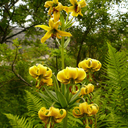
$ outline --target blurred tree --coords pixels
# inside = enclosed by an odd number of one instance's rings
[[[37,33],[34,27],[35,25],[40,24],[45,24],[49,21],[47,21],[48,16],[47,13],[48,9],[44,7],[45,1],[47,0],[21,0],[23,1],[17,0],[1,0],[0,3],[0,42],[1,44],[5,42],[10,42],[10,40],[9,39],[23,32],[26,32],[27,36],[31,36],[36,34],[37,36]],[[21,28],[21,30],[17,32],[11,31],[15,28],[19,28],[17,27]],[[67,5],[69,1],[62,0],[61,3],[63,4],[67,3],[65,4]]]
[[[29,30],[30,33],[33,34],[35,33],[35,29],[34,26],[43,22],[46,22],[47,16],[45,13],[46,13],[46,9],[44,8],[44,4],[46,0],[22,0],[22,3],[18,4],[19,0],[3,0],[1,1],[0,2],[0,36],[0,42],[1,44],[5,42],[9,42],[9,39],[19,34],[28,30]],[[15,33],[12,32],[13,29],[17,27],[19,27],[22,29],[19,32]],[[31,23],[27,25],[26,24],[26,23]]]
[[[70,51],[73,56],[74,53],[74,57],[77,58],[76,62],[76,66],[78,65],[79,61],[87,57],[90,57],[102,60],[107,51],[106,45],[106,41],[108,41],[112,42],[112,45],[118,49],[116,50],[120,50],[122,46],[123,42],[122,39],[127,36],[127,30],[128,32],[127,25],[128,24],[127,17],[128,15],[124,13],[125,14],[121,14],[119,11],[117,14],[111,15],[108,11],[113,5],[114,4],[109,2],[111,1],[103,0],[100,1],[96,0],[90,0],[89,2],[88,0],[87,6],[84,8],[83,13],[86,15],[83,15],[83,17],[80,16],[76,18],[76,21],[79,21],[79,26],[71,28],[72,34],[73,35],[72,39],[72,43],[70,43],[70,46],[72,46]],[[118,3],[119,5],[119,0]],[[127,2],[126,5],[128,4]]]

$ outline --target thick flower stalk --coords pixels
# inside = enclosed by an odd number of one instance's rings
[[[89,72],[90,70],[94,72],[95,71],[99,71],[101,67],[101,64],[98,60],[89,58],[87,59],[86,59],[80,62],[78,65],[79,68],[82,68],[86,71],[84,72]]]
[[[51,79],[52,75],[52,70],[51,69],[40,64],[37,66],[33,66],[29,68],[29,74],[39,82],[39,84],[42,83],[46,84],[50,86],[52,85],[52,77]],[[38,84],[37,87],[39,86]]]
[[[97,113],[99,109],[98,105],[94,104],[89,104],[86,102],[82,103],[78,106],[80,107],[75,107],[73,110],[73,116],[77,118],[80,118],[87,115],[87,116],[91,116],[96,114]]]
[[[77,0],[70,0],[70,1],[72,5],[73,6],[67,7],[65,6],[63,7],[64,9],[67,13],[71,12],[71,15],[77,17],[79,15],[83,16],[83,14],[81,12],[81,8],[85,7],[86,5],[86,4],[85,0],[82,0],[78,2]]]
[[[46,1],[44,7],[49,8],[48,14],[52,17],[55,17],[54,18],[54,20],[55,22],[59,20],[60,16],[60,11],[64,10],[63,9],[63,7],[61,3],[59,2],[57,1],[59,0],[55,0],[51,1]],[[52,15],[53,13],[53,16]]]
[[[78,68],[66,67],[66,69],[64,69],[58,72],[57,77],[57,78],[60,82],[64,84],[75,83],[79,83],[85,79],[86,75],[86,74],[82,68]]]
[[[90,82],[88,85],[83,85],[85,86],[81,88],[81,92],[80,95],[85,95],[93,92],[94,88],[94,84],[93,86]]]
[[[51,109],[45,109],[47,108],[43,107],[39,110],[38,114],[39,118],[46,124],[48,124],[52,122],[53,123],[60,123],[66,115],[66,110],[64,109],[60,109],[52,107],[49,108]]]
[[[41,41],[42,43],[46,41],[48,38],[56,36],[54,37],[56,37],[60,39],[61,39],[63,35],[64,36],[68,37],[73,36],[68,32],[62,31],[58,29],[58,27],[60,23],[60,21],[55,22],[54,19],[50,19],[49,22],[49,26],[43,25],[38,25],[34,27],[39,27],[47,31],[47,32],[41,39]]]

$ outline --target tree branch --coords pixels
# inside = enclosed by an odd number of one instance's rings
[[[12,63],[12,70],[15,75],[21,80],[28,86],[32,87],[33,86],[26,81],[18,74],[16,73],[14,64],[16,60],[18,53],[16,48],[16,52],[15,57]]]

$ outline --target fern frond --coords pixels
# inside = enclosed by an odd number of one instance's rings
[[[128,69],[127,68],[127,62],[125,54],[122,52],[117,52],[115,48],[113,48],[109,43],[108,45],[108,49],[109,47],[108,54],[106,60],[106,70],[107,76],[106,78],[108,79],[107,83],[108,85],[107,89],[111,92],[108,93],[111,93],[110,99],[110,103],[112,103],[114,108],[119,112],[118,110],[122,111],[122,113],[127,113],[128,111],[128,106],[126,101],[128,100],[127,93],[125,92],[128,92],[128,85],[126,85],[127,81],[127,75],[128,77],[127,73]],[[112,90],[109,89],[112,88]]]
[[[128,118],[128,83],[128,66],[125,53],[123,52],[117,52],[115,48],[113,48],[109,43],[108,45],[108,53],[106,59],[105,58],[104,70],[107,75],[107,76],[104,77],[107,79],[105,83],[104,89],[106,93],[103,94],[104,97],[107,102],[107,106],[114,109],[113,110],[115,115],[112,119],[112,115],[109,117],[111,117],[109,121],[113,123],[114,124],[113,127],[117,128],[117,127],[118,126],[118,128],[122,128],[128,127],[128,123],[126,122],[126,118]],[[115,123],[111,120],[115,119]],[[121,122],[121,120],[124,120],[124,123]],[[116,118],[119,117],[121,118]],[[116,123],[118,123],[118,125],[117,124]],[[110,125],[109,127],[111,127]]]
[[[19,119],[19,116],[16,116],[15,114],[15,116],[11,114],[5,114],[3,114],[7,116],[6,117],[11,121],[9,121],[12,127],[15,128],[33,128],[33,124],[25,118],[23,117]]]
[[[33,94],[28,91],[26,91],[27,95],[27,99],[26,97],[27,103],[27,107],[30,115],[33,116],[38,116],[38,111],[39,111],[41,107],[45,107],[46,105],[46,104],[37,94]]]

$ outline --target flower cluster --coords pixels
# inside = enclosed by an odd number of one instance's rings
[[[63,35],[64,36],[68,37],[73,36],[68,32],[62,31],[58,29],[59,25],[61,25],[60,20],[59,22],[60,15],[60,11],[64,10],[68,13],[71,12],[73,13],[71,13],[73,17],[74,16],[82,15],[81,11],[81,7],[82,8],[86,6],[86,4],[85,0],[81,0],[80,2],[77,2],[77,0],[70,0],[70,1],[73,6],[70,7],[64,6],[59,2],[57,1],[59,0],[52,0],[54,1],[49,1],[45,2],[45,3],[44,7],[49,8],[48,14],[50,15],[51,19],[49,21],[49,26],[43,25],[37,25],[34,27],[39,27],[47,31],[48,32],[44,35],[45,36],[41,38],[41,42],[43,43],[44,42],[49,38],[52,37],[56,37],[60,39],[61,39]]]
[[[83,81],[86,76],[86,74],[82,68],[78,68],[66,67],[66,69],[64,69],[58,72],[57,77],[57,78],[60,82],[64,84],[75,83],[81,83],[79,82]]]
[[[44,84],[51,86],[52,84],[52,77],[51,79],[52,75],[52,70],[51,69],[40,64],[37,66],[33,66],[29,68],[29,74],[38,81]]]
[[[66,115],[66,110],[65,109],[61,109],[59,110],[58,108],[50,107],[50,109],[48,110],[44,107],[43,107],[39,110],[38,114],[40,119],[46,124],[48,124],[50,121],[56,123],[60,123],[62,120]]]
[[[98,60],[89,58],[87,59],[86,59],[80,62],[78,65],[79,68],[82,68],[86,71],[84,72],[88,72],[90,70],[95,71],[99,71],[101,67],[101,64]]]
[[[73,116],[77,118],[80,118],[84,116],[85,115],[91,116],[96,114],[98,112],[99,108],[97,105],[98,104],[89,104],[86,102],[82,103],[78,106],[80,107],[75,107],[73,110]]]

